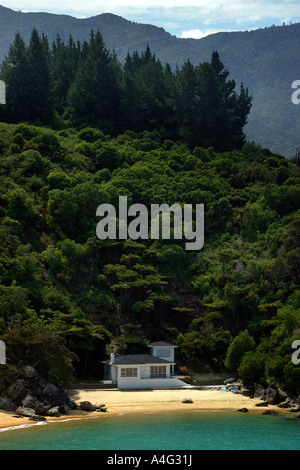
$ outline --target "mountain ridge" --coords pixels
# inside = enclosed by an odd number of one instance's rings
[[[242,81],[253,96],[253,105],[246,128],[247,138],[288,157],[293,156],[299,144],[300,124],[298,109],[291,101],[291,83],[299,78],[300,60],[297,52],[300,47],[300,23],[284,26],[276,26],[248,31],[215,33],[200,39],[185,39],[174,36],[162,28],[149,24],[135,23],[112,13],[104,13],[88,18],[76,18],[72,16],[41,12],[27,13],[19,12],[0,6],[0,61],[4,58],[17,30],[18,30],[27,44],[34,25],[39,32],[46,34],[50,43],[59,35],[63,41],[67,41],[70,33],[75,41],[88,39],[91,29],[100,29],[108,49],[115,52],[120,62],[124,61],[127,54],[135,51],[142,52],[147,44],[163,64],[169,63],[172,68],[179,67],[188,59],[194,64],[210,60],[212,52],[217,50],[226,69],[230,70],[230,77],[236,81],[237,89]]]

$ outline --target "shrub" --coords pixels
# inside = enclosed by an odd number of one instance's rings
[[[18,373],[16,367],[12,365],[8,364],[1,364],[0,369],[0,392],[5,392],[10,385],[17,377]]]
[[[41,155],[38,151],[34,150],[27,150],[21,153],[22,160],[22,165],[24,173],[26,176],[30,176],[34,174],[38,174],[40,176],[44,174],[49,168],[49,162],[44,158]]]
[[[119,151],[115,148],[108,144],[104,144],[97,152],[97,165],[99,169],[106,168],[110,170],[111,171],[117,168],[121,163],[121,159]]]
[[[232,371],[236,371],[241,363],[243,356],[246,352],[255,350],[255,343],[253,338],[249,334],[248,329],[240,333],[234,338],[229,347],[227,351],[227,355],[225,361],[226,368]]]
[[[102,141],[106,141],[106,138],[104,134],[101,130],[93,128],[87,127],[78,132],[78,136],[80,140],[92,143],[98,140]]]
[[[265,372],[265,365],[268,357],[266,353],[262,353],[259,351],[247,351],[243,356],[239,367],[238,368],[238,374],[245,384],[251,384],[256,382],[259,383],[264,382]]]
[[[85,141],[75,145],[74,150],[76,152],[78,152],[84,155],[89,158],[94,159],[95,159],[96,155],[96,148],[94,144]]]
[[[62,149],[56,135],[48,133],[43,134],[39,135],[32,140],[38,145],[38,149],[43,156],[54,162],[60,161],[63,154]]]
[[[25,142],[23,137],[22,134],[18,133],[13,136],[12,141],[13,143],[18,145],[21,149],[23,147]]]
[[[38,135],[39,131],[33,126],[28,125],[24,124],[20,124],[16,126],[14,134],[16,135],[19,134],[26,140],[29,140]]]

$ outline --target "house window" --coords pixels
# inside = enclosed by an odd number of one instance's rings
[[[166,376],[166,366],[150,366],[150,377],[153,378],[161,377],[165,378]]]
[[[158,349],[157,352],[157,356],[160,357],[170,357],[171,355],[170,349]]]
[[[137,368],[121,368],[121,377],[137,377]]]

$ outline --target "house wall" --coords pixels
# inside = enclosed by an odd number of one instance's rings
[[[111,379],[113,384],[117,384],[117,378],[118,368],[116,366],[112,366],[110,367],[111,373],[110,379]]]
[[[155,347],[151,348],[151,355],[155,357],[159,357],[163,359],[167,360],[171,362],[175,362],[174,359],[175,355],[174,354],[174,347],[170,346],[161,346],[159,347]],[[159,351],[165,351],[165,352],[169,351],[170,355],[168,356],[158,354],[161,352]]]
[[[187,384],[182,381],[181,380],[172,378],[168,379],[154,379],[140,380],[136,382],[135,383],[129,380],[129,378],[122,378],[122,379],[118,384],[118,388],[122,389],[123,388],[169,388],[187,386]]]
[[[121,366],[117,367],[118,371],[117,382],[119,388],[163,388],[180,387],[186,385],[185,383],[177,379],[170,378],[170,365],[166,364],[166,374],[167,378],[163,377],[155,378],[150,378],[150,365],[137,366],[137,377],[121,377]]]

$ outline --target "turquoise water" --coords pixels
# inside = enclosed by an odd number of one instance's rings
[[[37,424],[30,427],[3,431],[0,434],[0,450],[216,450],[300,450],[300,421],[288,415],[266,416],[248,413],[211,411],[200,411],[198,412],[181,412],[154,414],[121,415],[115,416],[104,415],[94,418],[71,420],[57,423]]]

